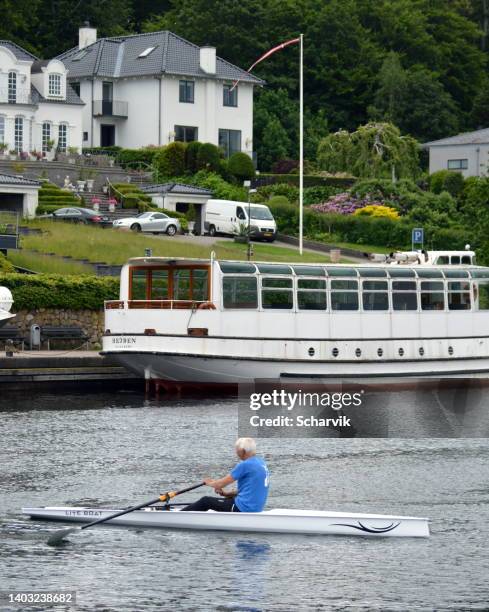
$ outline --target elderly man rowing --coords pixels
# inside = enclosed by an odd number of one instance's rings
[[[262,512],[267,499],[269,486],[269,472],[264,459],[256,455],[256,442],[251,438],[239,438],[235,445],[236,455],[241,460],[227,476],[216,480],[208,478],[204,481],[206,485],[211,486],[217,494],[221,495],[224,499],[206,496],[183,508],[182,511],[203,511],[212,510],[220,512]],[[237,480],[237,491],[225,492],[224,488]]]

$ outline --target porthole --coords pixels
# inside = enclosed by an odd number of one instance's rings
[[[383,355],[383,349],[381,348],[380,347],[377,351],[377,355],[380,357],[384,356]]]
[[[355,351],[356,358],[357,357],[361,357],[361,349],[359,348],[358,347]]]
[[[315,354],[315,349],[312,347],[310,347],[308,351],[309,356],[313,357]]]
[[[333,348],[332,353],[333,357],[338,357],[339,353],[339,352],[338,348],[334,347],[336,348]]]
[[[403,348],[399,348],[398,352],[400,357],[403,357],[404,355],[404,350]]]
[[[449,346],[448,348],[448,352],[450,356],[452,356],[454,352],[454,350],[452,346]]]
[[[422,356],[423,356],[425,351],[424,352],[424,348],[420,347],[419,350],[419,355]]]

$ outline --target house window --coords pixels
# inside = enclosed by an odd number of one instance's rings
[[[80,82],[72,82],[71,85],[72,88],[79,97],[80,95]]]
[[[57,74],[49,74],[48,85],[48,95],[53,96],[61,96],[61,75]]]
[[[468,169],[468,159],[451,159],[453,160],[448,160],[448,162],[447,166],[448,170],[464,170]]]
[[[176,125],[174,129],[175,133],[175,141],[186,142],[190,142],[198,140],[198,128],[196,127],[184,126],[180,126]]]
[[[8,103],[16,103],[17,97],[17,73],[13,72],[9,72],[8,77]]]
[[[194,103],[194,81],[180,80],[179,89],[179,101],[183,103]]]
[[[233,153],[241,151],[241,131],[235,130],[219,129],[219,145],[223,150],[226,157],[230,157]]]
[[[22,152],[23,148],[23,117],[15,117],[14,134],[14,147],[17,153]]]
[[[234,87],[234,89],[232,85],[223,84],[223,105],[230,107],[238,107],[238,86]]]
[[[5,118],[2,116],[0,116],[0,143],[4,143],[5,141]]]
[[[59,125],[58,130],[58,150],[63,153],[65,153],[67,149],[67,125],[63,123]]]
[[[45,121],[42,125],[42,152],[46,154],[49,150],[49,142],[47,142],[51,140],[51,124]]]

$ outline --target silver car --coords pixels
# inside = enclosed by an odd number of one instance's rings
[[[149,232],[154,234],[165,233],[172,236],[181,230],[181,226],[179,220],[160,212],[145,212],[134,217],[118,219],[113,221],[113,225],[114,229],[130,229],[135,232]]]

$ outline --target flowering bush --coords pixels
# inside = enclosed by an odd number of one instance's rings
[[[345,215],[350,215],[370,204],[381,204],[377,202],[372,202],[366,198],[359,199],[348,192],[344,192],[335,195],[331,197],[325,202],[319,204],[311,205],[311,209],[321,213],[333,213]]]
[[[357,216],[385,217],[389,218],[393,220],[399,219],[399,214],[397,210],[391,207],[380,204],[370,204],[356,210],[353,214]]]

